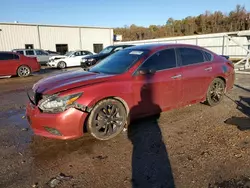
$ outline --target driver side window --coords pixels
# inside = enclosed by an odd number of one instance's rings
[[[168,49],[160,51],[157,52],[144,62],[140,68],[140,70],[150,70],[152,69],[156,71],[173,68],[177,67],[176,66],[176,60],[175,49]]]

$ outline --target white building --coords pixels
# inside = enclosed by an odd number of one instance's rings
[[[0,51],[9,51],[13,49],[22,48],[28,48],[41,49],[55,51],[62,53],[66,51],[82,49],[83,50],[88,50],[98,52],[103,48],[109,45],[113,44],[113,28],[95,27],[73,26],[45,25],[38,24],[11,23],[0,23]]]
[[[246,49],[250,49],[250,42],[247,37],[242,37],[236,36],[231,38],[234,40],[228,40],[230,39],[226,36],[235,35],[239,32],[235,32],[222,33],[208,34],[198,35],[184,36],[174,37],[143,40],[135,41],[119,42],[115,42],[115,44],[131,44],[138,45],[142,44],[159,43],[180,43],[198,45],[206,48],[218,54],[231,56],[229,57],[234,58],[241,58],[246,57],[246,56],[248,52]]]

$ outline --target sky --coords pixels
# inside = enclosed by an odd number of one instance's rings
[[[0,0],[0,22],[12,22],[17,21],[21,23],[50,24],[65,25],[98,26],[109,27],[122,27],[128,25],[135,24],[139,26],[160,25],[165,24],[168,18],[171,17],[175,19],[181,19],[190,16],[196,16],[203,13],[207,10],[212,12],[220,10],[224,13],[228,13],[236,8],[236,4],[245,5],[246,9],[250,12],[250,0],[170,0],[93,0],[40,0],[42,1],[34,0]]]

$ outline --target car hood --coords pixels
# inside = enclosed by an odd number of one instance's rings
[[[82,58],[85,59],[93,59],[91,58],[97,59],[106,57],[111,54],[96,54],[94,55],[87,55],[89,56]]]
[[[94,73],[81,70],[77,71],[71,71],[64,73],[58,74],[39,80],[33,87],[33,91],[38,93],[47,94],[53,94],[70,89],[71,89],[88,85],[105,81],[110,77],[114,76],[114,75]]]
[[[60,55],[55,55],[57,56],[52,56],[49,58],[50,60],[58,58],[64,58],[68,56]]]

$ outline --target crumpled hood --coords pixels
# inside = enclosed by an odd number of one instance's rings
[[[57,56],[53,56],[48,59],[50,60],[62,58],[68,57],[64,55],[55,55]]]
[[[101,74],[94,73],[90,72],[88,72],[81,70],[77,70],[79,71],[71,71],[64,73],[54,75],[40,80],[35,84],[34,85],[32,89],[36,92],[46,94],[53,94],[62,91],[91,84],[98,82],[102,82],[108,79],[109,77],[113,77],[115,75]]]

